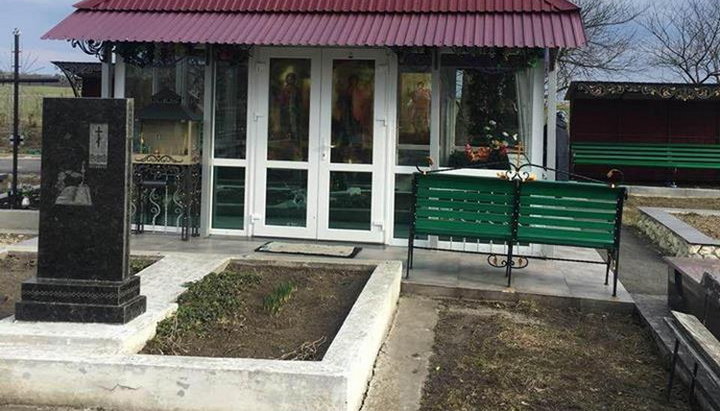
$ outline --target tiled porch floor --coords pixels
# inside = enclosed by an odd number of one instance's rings
[[[624,309],[632,309],[633,301],[626,289],[619,282],[617,297],[612,297],[612,286],[604,286],[605,266],[598,264],[532,260],[527,268],[513,271],[513,288],[507,289],[504,269],[493,268],[487,264],[486,256],[469,254],[417,249],[415,253],[415,263],[409,279],[404,280],[404,289],[425,294],[482,298],[512,299],[512,295],[561,297],[576,302],[581,306],[596,303],[603,305],[616,304]],[[229,237],[194,238],[186,242],[180,240],[177,234],[162,234],[146,233],[131,236],[131,248],[133,254],[184,252],[199,254],[242,255],[254,253],[256,248],[270,239],[249,239]],[[397,260],[405,262],[407,248],[401,247],[361,244],[362,250],[354,260]],[[570,259],[602,260],[595,250],[567,247],[556,247],[555,254]],[[7,248],[13,250],[35,251],[36,239]],[[293,259],[293,255],[276,254],[278,259]],[[317,257],[321,260],[334,261],[339,259]],[[621,281],[622,277],[622,259],[621,255]]]

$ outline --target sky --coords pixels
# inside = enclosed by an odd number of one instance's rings
[[[37,60],[28,71],[35,73],[53,74],[58,72],[50,62],[54,60],[93,61],[93,58],[76,49],[72,48],[68,42],[55,40],[40,40],[41,36],[74,10],[72,5],[80,0],[0,0],[4,10],[0,15],[0,70],[5,71],[10,70],[12,66],[13,29],[17,27],[21,32],[21,59],[28,62]]]
[[[23,61],[36,61],[28,70],[33,73],[44,74],[52,74],[58,72],[50,62],[54,60],[87,61],[94,61],[93,57],[87,55],[77,49],[72,48],[68,42],[55,40],[41,40],[40,37],[74,10],[73,6],[78,0],[0,0],[6,12],[0,13],[0,71],[9,71],[12,66],[12,60],[13,28],[18,27],[22,33],[21,42]],[[656,80],[661,76],[656,73],[626,73],[612,76],[617,80],[635,80],[639,81]],[[647,0],[627,0],[638,5],[646,4]],[[668,0],[654,0],[655,5],[669,4]],[[668,81],[673,78],[663,78]]]

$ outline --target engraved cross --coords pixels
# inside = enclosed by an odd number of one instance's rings
[[[99,148],[101,143],[102,137],[102,130],[100,126],[98,126],[95,132],[97,137],[96,142],[98,148]]]

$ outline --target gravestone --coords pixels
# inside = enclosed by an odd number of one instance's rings
[[[131,165],[132,101],[121,99],[53,99],[44,99],[43,114],[43,126],[40,215],[37,277],[22,283],[22,300],[16,304],[16,320],[125,323],[145,312],[147,299],[140,295],[140,278],[129,273],[129,208]]]

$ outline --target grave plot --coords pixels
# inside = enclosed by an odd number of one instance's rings
[[[716,239],[720,239],[720,211],[715,214],[700,214],[696,212],[692,212],[688,213],[679,213],[675,214],[678,218],[702,232],[709,237]]]
[[[650,207],[639,207],[640,216],[637,222],[638,229],[656,245],[665,255],[677,257],[689,257],[707,259],[720,259],[720,238],[712,237],[720,227],[720,211],[696,209],[681,209]]]
[[[338,410],[357,410],[361,406],[378,352],[392,322],[400,292],[402,270],[400,262],[331,263],[310,258],[276,261],[271,257],[264,258],[209,255],[199,259],[196,254],[172,253],[138,274],[149,301],[147,312],[124,325],[13,322],[0,320],[0,397],[10,404],[94,407],[114,409]]]
[[[439,320],[435,329],[435,341],[427,380],[423,389],[422,410],[474,409],[493,410],[543,409],[554,410],[578,409],[589,410],[689,410],[687,393],[677,386],[668,403],[665,394],[667,375],[665,364],[649,334],[633,315],[618,313],[591,313],[527,302],[508,304],[447,300],[442,303]]]
[[[189,284],[188,289],[178,299],[179,307],[175,314],[159,323],[157,334],[141,352],[147,354],[300,360],[321,360],[368,279],[372,270],[367,267],[342,266],[321,268],[303,267],[292,269],[265,264],[253,265],[234,263],[220,273],[213,273],[199,281]]]

